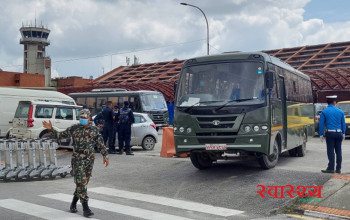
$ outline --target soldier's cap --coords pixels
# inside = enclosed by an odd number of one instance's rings
[[[79,116],[85,118],[89,118],[90,114],[90,113],[89,109],[82,109],[80,112]]]
[[[117,105],[115,105],[114,108],[119,108],[119,106]]]
[[[129,105],[129,101],[124,101],[124,105]]]

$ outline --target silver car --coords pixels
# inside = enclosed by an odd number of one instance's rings
[[[157,132],[155,124],[147,114],[139,113],[134,112],[135,122],[132,126],[131,131],[131,140],[130,145],[133,146],[141,146],[145,150],[153,150],[156,143],[157,143],[158,139],[158,132]],[[118,148],[118,133],[116,133],[116,142],[115,144],[117,150]],[[96,115],[92,117],[93,120],[96,116]]]
[[[153,150],[156,143],[157,143],[158,139],[158,133],[155,125],[148,115],[143,113],[134,113],[135,121],[136,122],[132,124],[131,139],[130,145],[133,146],[141,146],[145,150]],[[118,150],[118,138],[116,138],[116,147]]]

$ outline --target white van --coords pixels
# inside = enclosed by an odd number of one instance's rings
[[[75,124],[79,123],[79,113],[83,106],[71,105],[55,102],[33,101],[20,101],[17,108],[14,118],[12,122],[12,127],[10,130],[10,137],[23,138],[44,138],[50,136],[50,131],[44,128],[42,124],[44,120],[48,122],[50,120],[53,126],[53,129],[59,132],[66,130],[69,127]],[[69,145],[70,139],[62,141]]]
[[[12,120],[14,117],[19,101],[53,101],[62,103],[76,105],[75,101],[70,97],[62,93],[55,91],[40,90],[28,89],[14,88],[4,87],[0,87],[0,116],[1,114],[0,121],[0,137],[8,137],[10,129],[12,125]]]

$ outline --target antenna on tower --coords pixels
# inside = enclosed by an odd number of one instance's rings
[[[134,61],[133,65],[139,65],[140,63],[139,62],[139,58],[134,55]]]
[[[130,58],[128,57],[126,57],[126,63],[128,67],[130,63]]]

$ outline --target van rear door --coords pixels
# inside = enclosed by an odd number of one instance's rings
[[[28,123],[30,123],[30,121],[29,119],[31,118],[30,114],[32,114],[33,108],[33,107],[30,102],[22,101],[20,101],[17,108],[13,121],[12,126],[13,127],[12,132],[16,137],[20,137],[26,133],[28,127]]]

